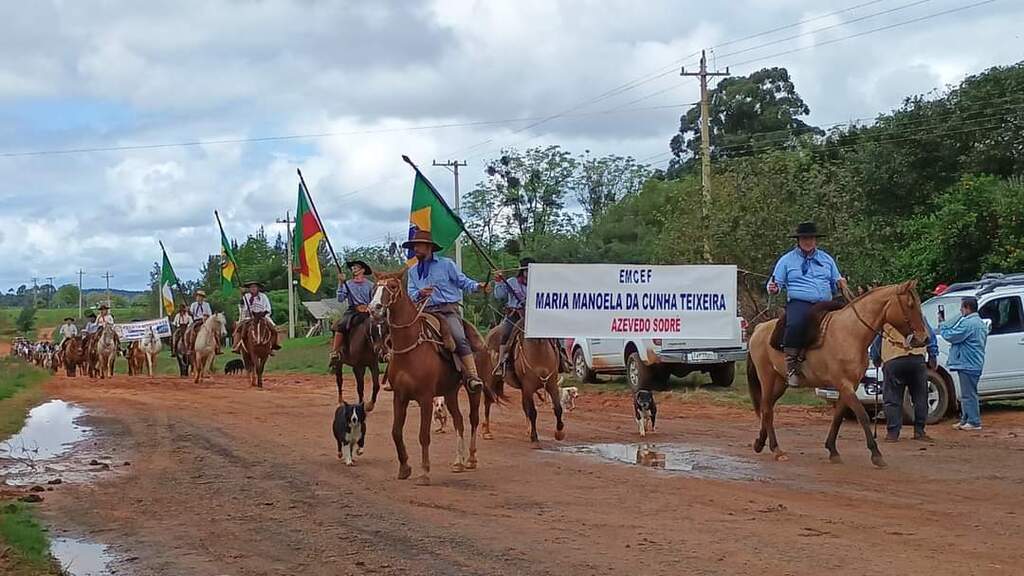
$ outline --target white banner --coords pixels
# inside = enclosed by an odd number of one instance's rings
[[[667,266],[603,264],[531,264],[529,270],[526,323],[527,337],[565,337],[618,338],[626,337],[730,339],[735,337],[737,310],[737,268],[733,265],[689,265]]]
[[[171,330],[169,322],[167,318],[130,323],[116,324],[118,330],[122,341],[141,341],[149,331],[151,327],[155,327],[158,335],[162,338],[169,338],[171,335]]]

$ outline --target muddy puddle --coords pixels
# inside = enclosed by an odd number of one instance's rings
[[[744,481],[767,481],[768,478],[763,469],[755,462],[726,454],[706,447],[676,443],[654,444],[597,443],[593,444],[561,447],[556,449],[557,452],[591,456],[618,463],[682,474],[699,478]]]
[[[52,540],[50,550],[52,555],[60,565],[68,576],[106,576],[112,573],[112,566],[114,559],[108,550],[107,546],[75,538],[56,538]]]

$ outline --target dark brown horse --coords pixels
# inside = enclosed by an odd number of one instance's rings
[[[403,435],[409,402],[417,401],[420,411],[419,441],[421,446],[421,473],[415,482],[419,485],[430,485],[430,450],[433,397],[443,396],[458,437],[456,458],[451,467],[454,472],[476,469],[478,463],[477,458],[476,434],[479,422],[481,390],[469,393],[471,431],[467,458],[464,424],[458,401],[459,391],[462,387],[462,377],[447,353],[442,352],[444,344],[427,326],[427,315],[410,299],[402,282],[403,274],[377,274],[377,285],[370,309],[375,317],[385,316],[387,322],[392,346],[390,362],[387,373],[393,390],[394,415],[392,433],[399,461],[398,479],[408,479],[412,473]],[[488,352],[481,346],[475,353],[478,370],[484,375],[491,370],[491,364]],[[474,328],[467,324],[467,335],[472,343],[481,341]],[[483,394],[494,395],[489,385],[484,383]]]
[[[185,325],[178,325],[173,330],[171,340],[171,350],[178,363],[180,377],[184,378],[189,375],[193,360],[193,349],[196,332],[196,330],[189,330],[189,326]]]
[[[555,439],[560,441],[565,439],[563,415],[559,385],[559,354],[555,343],[548,339],[526,338],[518,325],[515,332],[509,343],[509,353],[513,358],[514,371],[505,373],[504,378],[491,375],[492,386],[496,392],[501,393],[505,383],[521,391],[523,410],[530,422],[530,440],[536,447],[539,442],[537,431],[537,410],[535,400],[535,394],[546,392],[551,401],[556,421]],[[488,333],[487,343],[493,363],[499,361],[498,354],[501,338],[502,327],[500,324]],[[490,424],[490,410],[492,402],[488,397],[485,401],[485,417],[483,427],[483,439],[493,439]]]
[[[377,344],[371,339],[371,332],[378,329],[379,325],[373,319],[367,318],[354,327],[348,334],[346,341],[346,349],[339,360],[333,362],[332,369],[335,375],[338,394],[338,403],[341,404],[343,400],[343,365],[351,366],[356,380],[359,403],[364,403],[364,387],[366,370],[369,369],[372,381],[372,392],[370,402],[364,404],[366,412],[371,412],[375,405],[380,389],[380,357]]]
[[[253,319],[248,321],[243,333],[242,358],[249,373],[251,386],[263,389],[263,375],[267,360],[271,353],[274,340],[273,336],[274,326],[265,319],[265,313],[256,313]]]
[[[834,464],[841,461],[836,445],[836,439],[846,410],[852,410],[863,428],[872,461],[878,468],[886,465],[871,432],[866,411],[857,398],[855,390],[868,365],[868,347],[884,324],[889,324],[906,336],[913,346],[925,346],[929,337],[921,312],[915,281],[873,289],[858,297],[842,308],[827,315],[821,324],[819,342],[811,344],[801,371],[801,387],[835,387],[839,393],[839,400],[835,407],[831,426],[825,445]],[[756,452],[763,450],[766,440],[777,460],[786,460],[786,454],[779,448],[774,427],[774,405],[786,391],[786,364],[783,352],[773,347],[771,340],[778,319],[758,324],[749,341],[748,366],[748,383],[755,411],[760,418],[761,428],[753,447]]]
[[[75,377],[77,373],[77,367],[84,362],[84,355],[83,340],[81,336],[72,336],[64,346],[63,354],[65,371],[67,376],[71,377]]]

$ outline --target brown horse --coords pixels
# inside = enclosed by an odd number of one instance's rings
[[[375,317],[385,316],[387,322],[392,348],[387,374],[392,386],[394,409],[392,435],[399,461],[398,479],[408,479],[412,473],[403,435],[409,402],[417,401],[420,411],[419,441],[421,446],[421,474],[416,480],[417,485],[430,485],[430,466],[429,449],[431,438],[432,408],[434,396],[443,396],[458,437],[456,458],[451,467],[454,472],[476,469],[478,463],[477,458],[476,434],[479,420],[481,390],[469,392],[471,434],[467,459],[463,417],[458,404],[458,394],[462,384],[462,377],[451,359],[441,351],[445,344],[427,328],[428,315],[414,304],[402,283],[404,273],[394,274],[377,274],[377,283],[374,297],[369,307]],[[491,365],[488,352],[481,345],[479,350],[474,350],[478,369],[482,374],[488,373]],[[471,342],[479,342],[480,338],[471,325],[467,324],[466,329]],[[489,385],[484,383],[483,394],[494,395]]]
[[[502,391],[504,382],[521,391],[523,410],[530,422],[530,440],[536,447],[539,442],[537,431],[537,410],[535,402],[535,395],[546,391],[551,401],[556,421],[555,439],[560,441],[565,439],[563,415],[559,385],[559,354],[555,344],[549,339],[527,338],[521,333],[521,328],[517,325],[517,332],[509,341],[509,353],[513,358],[514,371],[510,373],[506,371],[504,378],[495,376],[491,372],[492,386],[496,391]],[[493,362],[498,362],[502,328],[500,324],[488,333],[487,342]],[[493,439],[490,426],[490,409],[492,403],[489,398],[485,400],[485,415],[483,427],[483,439]]]
[[[332,369],[335,375],[339,404],[343,403],[343,365],[351,365],[356,380],[359,403],[364,403],[364,393],[365,371],[369,369],[372,381],[372,392],[370,402],[365,404],[365,412],[372,412],[378,397],[380,389],[380,358],[377,347],[371,337],[371,332],[380,326],[372,319],[366,318],[350,331],[346,340],[346,351],[339,360],[332,363]]]
[[[85,357],[82,337],[78,336],[74,336],[68,339],[63,351],[65,372],[68,377],[75,377],[77,373],[77,368],[79,364],[83,363]]]
[[[913,346],[924,346],[930,337],[922,316],[915,281],[900,284],[876,288],[858,297],[839,310],[827,314],[822,321],[817,342],[811,343],[801,370],[801,387],[835,387],[839,392],[839,400],[835,407],[830,430],[825,445],[834,464],[842,461],[836,448],[836,439],[846,410],[852,410],[863,428],[872,461],[877,467],[884,467],[885,463],[870,429],[868,415],[854,393],[868,365],[868,347],[878,332],[886,322],[906,336]],[[748,384],[755,411],[760,419],[761,428],[753,446],[758,453],[763,450],[766,439],[776,459],[785,461],[786,455],[778,446],[774,425],[774,405],[787,389],[786,378],[787,371],[784,354],[772,345],[772,335],[778,319],[757,325],[749,342],[748,365]]]
[[[253,318],[247,322],[242,337],[243,341],[241,353],[243,361],[249,374],[251,387],[263,388],[263,375],[266,363],[272,351],[274,326],[265,319],[265,313],[256,313]]]

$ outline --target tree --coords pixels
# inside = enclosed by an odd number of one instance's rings
[[[823,131],[804,122],[799,117],[809,115],[809,108],[796,91],[794,84],[785,68],[775,67],[760,70],[749,75],[724,78],[708,92],[711,159],[742,156],[771,149],[788,147],[799,137],[806,134],[823,135]],[[690,108],[680,120],[679,132],[671,139],[670,148],[675,157],[669,169],[670,175],[678,175],[681,170],[688,170],[699,155],[700,145],[700,104]]]
[[[35,320],[35,306],[27,305],[22,308],[16,321],[16,326],[19,331],[24,334],[30,333],[34,326]]]
[[[74,307],[78,305],[79,297],[79,290],[76,284],[64,284],[57,291],[54,298],[54,304],[58,307]]]
[[[636,162],[634,158],[614,155],[602,157],[589,157],[589,149],[578,162],[578,170],[572,185],[575,197],[584,211],[588,222],[594,222],[610,207],[626,196],[637,193],[650,175],[649,168]]]
[[[469,231],[489,248],[494,248],[499,240],[503,236],[502,217],[503,210],[502,199],[497,187],[490,182],[479,182],[476,187],[462,198],[461,215]]]

